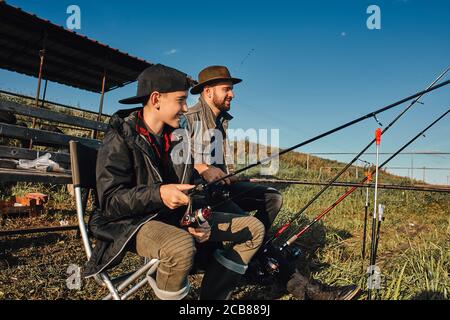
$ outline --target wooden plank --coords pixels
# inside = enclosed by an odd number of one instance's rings
[[[68,149],[69,141],[72,140],[77,141],[88,146],[92,148],[98,149],[102,143],[98,140],[78,137],[41,130],[25,128],[24,127],[0,123],[0,136],[24,140],[33,140],[33,145],[52,146],[64,146]]]
[[[75,107],[59,103],[53,101],[45,100],[45,104],[48,105],[54,106],[60,108],[70,109],[96,115],[98,115],[98,112],[90,110]],[[4,94],[10,96],[17,97],[29,100],[31,103],[35,103],[35,97],[33,97],[8,91],[2,90],[0,90],[0,94]],[[106,117],[108,118],[112,116],[110,114],[102,113],[102,117]],[[0,95],[0,100],[4,98]]]
[[[54,172],[44,172],[36,170],[12,169],[0,168],[0,182],[25,182],[38,183],[61,184],[72,184],[72,179],[71,174],[62,173]]]
[[[42,233],[57,232],[70,231],[74,230],[78,230],[78,226],[76,225],[71,225],[69,226],[62,226],[44,227],[34,228],[22,229],[8,230],[4,230],[0,231],[0,237],[3,236],[23,235],[26,234]]]
[[[68,153],[56,152],[40,151],[21,148],[16,147],[0,146],[0,158],[15,159],[20,159],[33,160],[47,153],[51,153],[51,160],[52,160],[60,164],[70,164],[70,156]]]
[[[84,128],[106,132],[108,128],[108,124],[87,119],[75,116],[68,115],[66,114],[48,110],[46,109],[29,106],[10,101],[0,100],[0,110],[14,112],[12,113],[23,115],[55,122],[67,124]]]
[[[0,158],[0,168],[8,168],[15,169],[16,167],[16,161],[14,160],[8,159],[4,159]]]

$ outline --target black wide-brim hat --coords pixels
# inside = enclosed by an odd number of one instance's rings
[[[137,92],[136,96],[120,100],[119,103],[124,104],[137,104],[141,103],[145,104],[148,100],[152,92],[166,93],[180,91],[187,91],[191,86],[192,82],[184,72],[159,64],[155,64],[145,69],[139,76],[137,80],[138,84]]]
[[[229,70],[223,66],[211,66],[204,69],[199,73],[198,78],[198,84],[192,87],[190,91],[191,94],[198,94],[202,92],[204,87],[208,85],[212,85],[212,84],[225,81],[229,81],[234,84],[242,82],[242,79],[231,77]]]

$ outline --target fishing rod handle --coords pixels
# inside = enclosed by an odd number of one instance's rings
[[[202,192],[205,190],[205,184],[202,183],[197,185],[192,189],[190,189],[187,193],[188,196],[192,196]]]

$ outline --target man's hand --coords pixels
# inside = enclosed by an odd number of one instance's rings
[[[167,185],[162,185],[160,188],[160,192],[161,198],[164,204],[170,209],[175,209],[189,204],[189,200],[188,196],[184,192],[189,190],[195,187],[194,185],[184,184],[169,184]]]
[[[201,176],[209,183],[216,180],[221,178],[222,177],[228,175],[219,168],[213,166],[209,166],[209,168],[201,173]],[[222,185],[227,184],[228,186],[231,182],[229,178],[227,178],[219,182]]]
[[[202,243],[208,240],[211,234],[211,228],[208,222],[207,220],[206,222],[202,224],[197,228],[188,227],[188,232],[194,237],[197,242]]]

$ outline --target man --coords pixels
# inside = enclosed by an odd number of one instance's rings
[[[229,121],[233,118],[228,112],[231,107],[231,102],[234,97],[233,86],[243,80],[231,76],[229,70],[223,66],[208,66],[198,74],[198,83],[190,90],[191,94],[200,94],[198,103],[189,109],[182,122],[182,126],[188,129],[191,139],[191,148],[194,155],[194,168],[206,182],[214,181],[230,173],[232,166],[228,161],[226,132]],[[247,212],[257,210],[255,215],[264,225],[267,233],[282,206],[282,197],[276,189],[244,182],[237,182],[235,177],[225,179],[224,183],[229,191],[230,199],[226,200],[220,199],[212,203],[215,210],[229,212],[237,212],[241,214],[247,214]],[[348,286],[340,288],[332,288],[315,282],[296,271],[292,270],[292,275],[287,284],[287,289],[300,299],[306,298],[315,300],[340,299],[346,300],[354,298],[360,291],[354,286]]]
[[[95,275],[118,264],[127,250],[136,251],[140,256],[160,259],[156,275],[148,275],[149,284],[160,299],[181,299],[189,293],[188,275],[193,265],[196,248],[194,240],[200,243],[207,241],[232,242],[227,251],[216,251],[205,274],[200,295],[200,299],[225,299],[235,287],[240,276],[245,273],[247,265],[262,243],[264,236],[264,227],[256,218],[228,213],[213,213],[212,220],[197,227],[180,228],[180,220],[187,208],[192,208],[192,203],[186,192],[194,187],[191,183],[193,170],[189,151],[185,151],[183,135],[185,130],[178,130],[181,115],[187,111],[186,101],[190,84],[186,75],[175,69],[158,64],[145,69],[139,77],[137,96],[119,101],[124,104],[143,104],[139,108],[118,111],[110,120],[110,128],[106,134],[98,154],[96,172],[99,207],[90,220],[90,230],[98,242],[84,272],[87,277]]]
[[[182,126],[189,130],[191,137],[191,145],[194,155],[194,168],[207,183],[224,176],[233,170],[231,163],[226,163],[229,158],[226,133],[229,122],[233,117],[228,112],[231,107],[231,103],[234,97],[233,86],[243,80],[231,76],[229,70],[223,66],[211,66],[202,70],[198,76],[198,84],[191,89],[191,94],[200,94],[198,103],[189,109],[185,116]],[[244,214],[257,210],[255,215],[264,225],[267,233],[271,226],[282,206],[282,196],[276,189],[244,182],[237,182],[234,177],[224,181],[230,194],[230,200],[224,201],[220,200],[213,204],[216,210]]]

